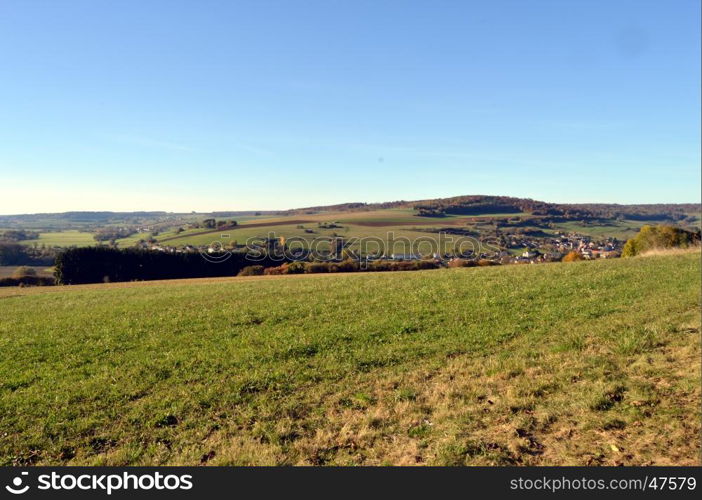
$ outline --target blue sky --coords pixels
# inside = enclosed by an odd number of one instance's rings
[[[639,0],[347,1],[105,1],[1,0],[0,5],[0,175],[3,180],[0,213],[78,210],[217,210],[278,209],[351,201],[407,200],[467,194],[499,194],[562,202],[700,202],[700,0],[650,1]]]

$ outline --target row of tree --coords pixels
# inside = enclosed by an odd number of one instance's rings
[[[19,230],[6,230],[0,234],[0,241],[13,241],[15,242],[25,240],[35,240],[39,238],[39,233],[35,231],[21,229]]]
[[[100,229],[96,231],[94,235],[94,239],[99,242],[106,241],[113,241],[117,239],[124,238],[128,237],[136,232],[136,229],[132,227],[106,227]]]
[[[45,266],[52,265],[56,253],[54,249],[45,246],[37,247],[5,241],[0,241],[0,266],[19,266],[23,265],[32,266]]]
[[[245,267],[251,264],[254,256],[257,264],[267,267],[279,265],[281,261],[275,261],[265,254],[251,255],[244,252],[237,252],[214,254],[160,252],[136,249],[120,249],[97,246],[66,249],[56,257],[55,268],[55,276],[58,284],[74,284],[191,278],[208,277],[235,276]]]
[[[202,221],[202,223],[195,223],[191,224],[191,227],[196,228],[201,228],[199,227],[210,229],[220,228],[227,227],[232,227],[237,226],[237,221],[233,220],[217,220],[214,218],[207,218]]]
[[[269,275],[304,274],[354,272],[368,271],[372,272],[393,271],[406,271],[430,269],[436,269],[441,266],[437,263],[429,260],[411,261],[375,261],[362,265],[356,260],[346,259],[341,261],[323,262],[309,262],[297,261],[284,263],[279,266],[265,268],[261,265],[247,266],[237,275],[242,276]]]
[[[272,257],[266,253],[252,254],[244,252],[235,252],[218,254],[180,253],[157,252],[137,249],[120,249],[105,247],[84,247],[67,249],[56,257],[55,276],[57,284],[84,284],[89,283],[176,279],[205,277],[318,273],[369,271],[400,271],[438,268],[438,264],[432,261],[411,261],[405,262],[377,261],[361,265],[358,261],[349,259],[333,262],[316,262],[288,261],[281,263],[280,257]],[[255,256],[255,265],[251,263]]]

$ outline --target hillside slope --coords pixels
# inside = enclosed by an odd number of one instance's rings
[[[459,269],[406,273],[330,275],[270,278],[243,278],[7,290],[0,291],[0,424],[0,465],[56,464],[542,464],[698,464],[700,454],[700,254],[689,254],[566,264]]]

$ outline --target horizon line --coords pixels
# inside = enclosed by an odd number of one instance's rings
[[[696,201],[674,202],[649,202],[627,203],[599,201],[579,202],[566,202],[546,201],[533,198],[524,198],[511,196],[474,194],[475,195],[461,195],[410,200],[401,199],[389,201],[350,201],[334,203],[323,205],[312,205],[281,209],[229,209],[207,210],[187,210],[183,211],[158,209],[118,210],[68,210],[52,212],[0,213],[0,217],[6,217],[32,215],[45,215],[75,213],[109,213],[120,214],[143,213],[159,213],[179,215],[190,214],[211,214],[219,212],[259,212],[263,213],[282,212],[317,208],[322,209],[335,206],[361,203],[365,205],[375,205],[387,203],[413,203],[432,200],[442,200],[461,197],[476,196],[511,198],[517,200],[531,200],[556,205],[605,205],[628,206],[665,205],[702,205],[702,200]]]

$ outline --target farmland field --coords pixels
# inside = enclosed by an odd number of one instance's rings
[[[566,264],[452,269],[406,273],[370,273],[188,280],[61,287],[0,289],[0,464],[131,464],[432,464],[445,465],[508,464],[539,465],[700,464],[700,253],[693,253]]]
[[[95,245],[96,241],[93,237],[93,233],[89,232],[84,232],[76,230],[67,230],[63,231],[41,232],[38,239],[27,240],[21,241],[22,244],[29,245],[40,245],[65,247],[74,246],[86,246]]]
[[[528,238],[542,242],[561,233],[575,233],[599,240],[614,238],[624,241],[634,236],[643,224],[659,224],[661,219],[654,216],[648,221],[641,213],[632,220],[623,217],[599,218],[573,218],[551,222],[548,217],[517,209],[500,213],[489,206],[482,210],[473,210],[470,215],[457,215],[449,212],[436,216],[428,216],[409,206],[352,211],[335,209],[298,210],[290,213],[253,215],[235,214],[226,217],[204,214],[163,214],[147,217],[137,213],[130,216],[126,214],[101,215],[91,226],[84,221],[78,227],[75,216],[65,217],[64,226],[60,227],[60,214],[55,214],[56,221],[47,216],[17,216],[16,220],[10,217],[7,222],[13,224],[0,232],[21,228],[40,231],[39,239],[22,240],[22,244],[54,247],[91,246],[97,244],[93,236],[101,231],[119,228],[137,231],[127,237],[115,239],[119,248],[128,248],[147,240],[154,240],[157,245],[176,246],[208,246],[214,243],[226,246],[235,243],[241,247],[251,240],[272,237],[297,240],[308,247],[313,240],[318,250],[327,250],[329,239],[342,237],[353,251],[374,252],[382,249],[387,253],[445,253],[455,251],[464,237],[469,236],[485,242],[499,235],[529,234]],[[691,207],[686,213],[675,212],[676,216],[686,217],[685,226],[699,228],[699,214]],[[206,217],[228,223],[219,229],[208,229],[202,225]],[[422,247],[412,246],[409,241],[425,240]],[[356,239],[373,240],[366,244],[359,244]],[[228,222],[237,221],[237,226],[229,227]],[[89,214],[82,217],[90,221]],[[44,224],[42,230],[37,224]]]
[[[418,248],[410,248],[408,244],[397,240],[406,239],[414,242],[419,238],[435,242],[431,250],[443,252],[453,250],[459,237],[454,236],[452,244],[439,237],[439,231],[446,228],[471,232],[475,235],[483,234],[494,235],[494,224],[495,219],[520,218],[525,222],[522,228],[540,231],[543,236],[556,236],[557,232],[582,234],[596,239],[617,238],[624,241],[636,234],[642,225],[658,223],[654,221],[617,220],[588,222],[576,220],[554,224],[552,228],[544,228],[538,224],[542,217],[520,212],[499,214],[487,213],[468,216],[462,215],[450,215],[442,217],[419,216],[411,209],[399,209],[395,208],[360,212],[326,212],[257,218],[256,220],[242,221],[237,227],[220,230],[189,229],[180,233],[173,230],[160,233],[156,239],[161,243],[173,246],[187,245],[202,246],[217,242],[225,245],[233,242],[242,245],[251,239],[258,239],[271,236],[297,239],[309,242],[325,238],[342,237],[347,240],[358,238],[370,238],[382,241],[385,253],[416,253]],[[127,247],[145,236],[141,235],[118,241],[121,247]],[[359,250],[359,243],[351,243],[348,248]],[[319,227],[331,224],[331,227]],[[534,225],[529,225],[530,219]]]
[[[358,251],[361,245],[353,239],[371,239],[376,242],[365,243],[362,250],[376,251],[381,246],[387,254],[396,253],[415,253],[421,250],[425,253],[453,250],[457,236],[450,243],[441,238],[438,233],[438,229],[449,227],[458,229],[475,230],[475,222],[469,223],[470,219],[490,222],[494,216],[490,214],[470,217],[463,216],[429,217],[422,217],[415,215],[412,209],[386,209],[382,210],[355,212],[325,212],[309,215],[284,216],[264,218],[249,222],[245,221],[234,228],[219,230],[190,229],[178,234],[174,231],[161,233],[157,238],[159,242],[172,246],[189,245],[199,246],[217,243],[225,244],[235,242],[241,246],[250,240],[271,237],[283,237],[287,240],[305,241],[308,245],[314,240],[320,242],[318,249],[325,249],[329,246],[324,242],[335,237],[341,237],[352,242],[348,247]],[[124,247],[134,243],[131,239],[119,240],[120,246]],[[420,239],[426,240],[418,247]],[[417,242],[414,246],[409,242]],[[434,242],[430,247],[428,242]]]

